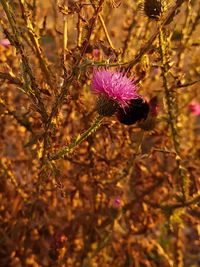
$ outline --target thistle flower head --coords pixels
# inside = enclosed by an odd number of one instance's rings
[[[144,3],[144,11],[147,17],[151,18],[149,19],[159,20],[159,18],[162,12],[162,1],[160,0],[145,0]]]
[[[161,19],[162,19],[164,13],[169,9],[172,4],[173,1],[171,0],[140,0],[139,7],[143,12],[143,14],[151,20],[158,21]]]
[[[131,100],[139,97],[136,91],[136,87],[133,80],[129,79],[126,75],[125,73],[119,71],[113,71],[113,72],[106,69],[97,70],[97,68],[94,72],[94,76],[92,81],[91,84],[92,91],[93,93],[102,95],[106,98],[112,100],[116,103],[122,108],[127,107],[130,101]]]

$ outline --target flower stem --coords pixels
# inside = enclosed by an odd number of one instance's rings
[[[83,134],[78,136],[72,143],[66,146],[60,150],[50,157],[51,160],[56,160],[62,158],[63,156],[67,156],[68,154],[73,152],[76,147],[85,140],[89,136],[97,130],[100,125],[102,120],[103,120],[103,116],[101,116],[99,115],[94,121],[92,124]]]

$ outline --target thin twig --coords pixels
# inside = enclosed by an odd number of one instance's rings
[[[102,15],[100,14],[99,13],[99,18],[103,29],[107,40],[110,46],[113,50],[115,49],[111,39],[107,30],[107,28],[103,19]]]

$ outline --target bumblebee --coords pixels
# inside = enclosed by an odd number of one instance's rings
[[[127,125],[131,125],[146,119],[148,115],[150,109],[149,105],[146,101],[141,98],[136,98],[138,99],[132,99],[130,102],[129,106],[125,108],[119,108],[117,114],[118,120],[123,124]]]

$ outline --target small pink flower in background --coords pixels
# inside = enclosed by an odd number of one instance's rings
[[[5,11],[1,10],[0,11],[0,19],[4,18],[5,16]]]
[[[136,85],[135,85],[133,80],[129,79],[124,72],[117,71],[113,71],[113,72],[106,69],[99,69],[101,70],[96,69],[94,72],[94,76],[92,81],[91,84],[92,91],[93,93],[103,95],[105,98],[110,99],[114,101],[119,104],[119,106],[123,108],[128,106],[130,100],[139,97],[136,91]]]
[[[99,58],[100,54],[100,50],[98,49],[93,49],[92,53],[93,57]]]
[[[0,39],[0,45],[6,47],[4,48],[8,48],[10,45],[10,41],[7,39]]]
[[[116,208],[120,207],[121,205],[121,203],[122,201],[120,196],[117,196],[117,197],[113,199],[113,207]]]
[[[200,114],[200,103],[195,102],[191,102],[188,106],[189,109],[194,115],[199,116]]]

